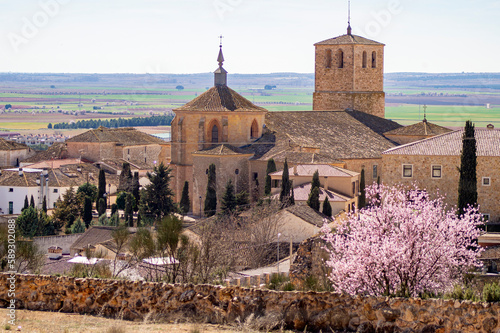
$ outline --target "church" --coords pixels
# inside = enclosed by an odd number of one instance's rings
[[[255,105],[228,86],[227,72],[223,67],[224,58],[221,45],[217,60],[219,65],[214,74],[214,86],[190,102],[174,110],[175,117],[171,125],[172,140],[171,147],[172,188],[179,197],[185,181],[188,181],[193,214],[198,215],[203,208],[206,189],[209,164],[215,164],[218,196],[222,195],[226,183],[231,179],[235,185],[235,191],[264,194],[267,161],[273,158],[280,171],[286,158],[290,166],[318,164],[343,168],[358,173],[364,168],[367,184],[383,176],[382,152],[397,146],[396,142],[383,134],[403,127],[397,123],[385,119],[385,95],[383,88],[384,44],[352,34],[350,25],[346,34],[319,42],[315,44],[315,90],[313,96],[313,110],[304,111],[272,112]],[[353,200],[357,194],[350,193]]]

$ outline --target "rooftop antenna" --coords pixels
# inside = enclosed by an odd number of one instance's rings
[[[352,30],[350,24],[350,0],[348,0],[348,23],[347,34],[350,35],[351,35]]]
[[[424,112],[424,118],[423,122],[424,122],[428,121],[426,119],[426,115],[427,105],[425,105],[423,106]]]

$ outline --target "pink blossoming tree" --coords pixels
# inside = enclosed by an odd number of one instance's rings
[[[465,272],[472,267],[480,267],[478,256],[482,250],[475,245],[475,241],[480,234],[478,226],[482,224],[482,218],[476,208],[469,208],[460,218],[452,211],[447,211],[442,199],[430,200],[425,191],[412,190],[375,184],[366,188],[368,207],[360,211],[358,215],[352,214],[333,232],[326,224],[322,229],[326,243],[325,248],[330,255],[326,265],[333,271],[328,275],[336,291],[352,294],[416,296],[422,292],[438,292],[446,290],[462,277]]]

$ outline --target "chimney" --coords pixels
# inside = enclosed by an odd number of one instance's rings
[[[494,125],[492,124],[488,124],[487,127],[488,130],[493,130],[494,129]]]

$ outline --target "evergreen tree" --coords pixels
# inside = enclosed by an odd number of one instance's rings
[[[75,234],[80,233],[84,233],[85,231],[85,226],[82,222],[80,218],[79,218],[72,224],[71,229],[71,233]]]
[[[216,182],[216,168],[214,164],[210,164],[208,171],[208,177],[206,194],[205,199],[204,210],[205,216],[209,217],[215,215],[217,206]]]
[[[130,192],[132,191],[132,183],[133,177],[130,169],[130,165],[128,162],[124,162],[122,166],[122,171],[119,178],[119,185],[117,191],[121,191]]]
[[[116,203],[113,203],[111,206],[111,215],[113,215],[118,211],[118,207]]]
[[[47,200],[45,195],[44,194],[42,205],[42,209],[44,213],[47,213]]]
[[[252,191],[251,190],[252,200],[253,202],[257,202],[258,201],[260,197],[259,184],[258,178],[256,178],[254,182],[254,185]]]
[[[166,166],[161,162],[159,166],[154,167],[153,173],[146,173],[150,183],[141,190],[140,199],[139,211],[141,215],[141,219],[148,218],[153,221],[159,221],[164,216],[171,214],[177,210],[172,198],[174,193],[170,187],[171,169]]]
[[[125,220],[126,224],[130,227],[134,227],[133,218],[133,210],[135,198],[134,197],[131,193],[127,193],[125,200]]]
[[[327,216],[330,217],[332,216],[332,209],[331,204],[330,204],[328,199],[328,195],[326,195],[324,200],[323,202],[323,206],[322,213]]]
[[[468,206],[477,206],[477,176],[476,171],[477,161],[475,131],[474,126],[471,121],[467,121],[465,125],[462,143],[461,164],[459,170],[460,179],[459,177],[458,196],[458,214],[460,215],[464,214]]]
[[[100,198],[98,204],[98,214],[99,216],[106,213],[107,206],[105,198]]]
[[[230,213],[234,211],[236,207],[236,198],[234,192],[234,187],[230,178],[229,180],[226,184],[225,190],[223,196],[221,200],[221,209],[223,213]]]
[[[29,207],[29,203],[27,195],[25,197],[23,210]]]
[[[35,208],[35,203],[33,195],[31,195],[30,202],[30,206],[34,208]]]
[[[132,196],[133,194],[135,200],[134,203],[134,209],[133,207],[134,212],[137,212],[139,208],[140,196],[140,189],[139,176],[139,172],[134,172],[132,183]]]
[[[276,166],[274,159],[272,159],[272,158],[268,160],[267,165],[266,175],[265,184],[265,192],[264,192],[266,196],[270,195],[272,186],[272,182],[271,178],[270,173],[277,171]]]
[[[245,191],[243,191],[235,195],[236,204],[238,208],[239,211],[244,210],[247,205],[248,207],[249,201],[248,193]]]
[[[31,238],[35,236],[37,232],[39,225],[38,214],[37,210],[33,207],[30,206],[26,209],[24,209],[16,221],[16,227],[22,237]]]
[[[312,191],[312,188],[317,187],[319,188],[320,187],[319,172],[320,171],[316,170],[313,175],[312,181],[311,184],[312,185],[311,189]]]
[[[125,208],[125,200],[127,193],[128,192],[123,191],[121,192],[119,192],[116,198],[116,201],[117,209],[124,210]]]
[[[313,187],[311,191],[308,198],[307,203],[307,205],[314,209],[314,210],[319,211],[320,207],[319,194],[319,187]]]
[[[189,182],[187,181],[185,181],[182,192],[180,203],[180,208],[181,212],[183,215],[188,213],[191,205],[189,195]]]
[[[290,185],[289,185],[291,189],[290,205],[295,205],[294,190],[293,186],[292,181],[290,181]]]
[[[360,193],[361,193],[358,200],[358,209],[361,209],[365,207],[366,205],[366,199],[365,186],[366,188],[365,181],[365,173],[364,169],[361,170],[360,183]]]
[[[99,203],[100,198],[104,198],[104,194],[106,193],[106,179],[104,169],[101,168],[99,172],[98,183],[98,189],[96,201],[96,208]]]
[[[83,220],[85,224],[86,228],[89,228],[90,224],[92,220],[92,201],[90,197],[86,196],[84,200],[84,205]]]
[[[291,182],[289,178],[289,173],[287,159],[285,159],[284,167],[283,171],[281,184],[280,201],[284,207],[291,205],[291,195],[292,187]]]
[[[84,197],[86,196],[90,198],[92,200],[90,201],[94,201],[98,198],[97,197],[98,190],[96,186],[87,182],[78,187],[77,191],[77,195],[81,195]]]

